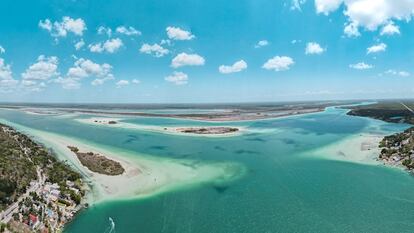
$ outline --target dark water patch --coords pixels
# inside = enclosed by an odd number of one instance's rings
[[[285,144],[292,145],[296,144],[296,141],[292,139],[288,138],[280,138],[282,139],[278,139],[281,141],[285,143]]]
[[[160,146],[156,145],[158,146],[153,146],[149,147],[149,149],[154,150],[167,150],[168,147],[166,146]]]
[[[176,158],[182,158],[180,159],[188,158],[192,157],[192,154],[184,154],[176,155],[172,153],[168,153],[168,155],[172,157],[173,156]]]
[[[227,189],[228,191],[229,186],[215,185],[213,187],[216,192],[220,194],[223,194]]]
[[[254,137],[256,138],[248,138],[244,140],[248,141],[261,142],[266,142],[268,141],[264,139],[259,137]]]
[[[140,139],[138,136],[134,135],[127,135],[127,138],[124,142],[123,140],[123,144],[127,144],[137,141],[141,140]]]
[[[253,154],[258,155],[256,154],[261,154],[260,152],[249,150],[240,149],[240,150],[233,151],[235,152],[233,153],[240,154]]]
[[[216,150],[223,151],[227,151],[227,149],[223,147],[219,146],[215,146],[214,149]]]

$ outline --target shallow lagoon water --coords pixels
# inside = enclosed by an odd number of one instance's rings
[[[66,227],[65,232],[110,232],[112,219],[117,233],[142,232],[221,232],[225,233],[238,232],[412,232],[414,221],[414,178],[405,172],[397,169],[385,167],[379,164],[374,166],[335,160],[335,156],[326,155],[319,157],[309,153],[361,133],[390,134],[405,129],[407,125],[391,124],[365,118],[347,116],[345,109],[329,108],[324,112],[271,120],[230,123],[254,129],[251,133],[236,137],[210,138],[179,136],[134,130],[104,127],[83,124],[66,118],[27,114],[16,111],[4,110],[0,111],[0,117],[24,126],[90,141],[120,149],[162,157],[175,158],[185,158],[203,161],[216,161],[237,162],[243,164],[248,172],[242,177],[230,183],[221,185],[207,184],[189,189],[171,192],[140,200],[115,201],[99,204],[81,212],[73,222]],[[194,121],[154,118],[128,119],[129,123],[163,125],[195,125]],[[211,124],[197,121],[197,125]]]

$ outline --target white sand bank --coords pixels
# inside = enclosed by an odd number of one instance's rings
[[[165,192],[194,186],[209,182],[216,183],[227,182],[240,176],[244,173],[244,168],[240,164],[230,163],[206,163],[190,160],[183,160],[164,158],[158,158],[126,151],[116,148],[107,147],[60,135],[32,129],[5,121],[0,121],[32,136],[38,141],[53,149],[59,158],[67,161],[84,174],[85,179],[93,186],[89,201],[93,203],[109,200],[137,198],[143,198],[159,194]],[[70,145],[78,147],[82,151],[92,151],[98,153],[121,163],[125,170],[124,174],[116,176],[112,176],[104,175],[92,172],[80,164],[75,154],[66,147]]]
[[[366,164],[380,164],[377,159],[379,155],[380,151],[378,146],[384,135],[363,133],[357,135],[351,136],[337,142],[321,148],[315,150],[310,153],[313,155],[329,159],[345,161],[361,163]]]
[[[226,133],[220,134],[207,134],[185,133],[179,130],[183,128],[189,128],[193,126],[173,127],[153,126],[147,125],[137,124],[122,122],[123,118],[99,117],[94,117],[92,118],[80,118],[74,119],[75,121],[86,124],[103,126],[108,127],[114,127],[128,129],[133,129],[137,130],[168,134],[177,135],[187,136],[208,137],[229,137],[242,135],[243,133],[247,132],[247,129],[243,127],[225,126],[221,125],[218,127],[225,127],[238,128],[239,130],[235,132]],[[110,121],[117,122],[114,124],[109,124]],[[209,126],[204,127],[208,128]]]

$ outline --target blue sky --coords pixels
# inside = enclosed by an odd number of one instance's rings
[[[294,0],[277,1],[267,0],[210,1],[194,0],[166,1],[133,0],[113,1],[84,0],[62,1],[34,1],[4,0],[0,23],[0,99],[4,101],[57,102],[132,102],[136,103],[173,102],[240,102],[305,100],[411,98],[414,93],[412,62],[414,30],[411,19],[414,8],[414,0],[391,1],[387,0]]]

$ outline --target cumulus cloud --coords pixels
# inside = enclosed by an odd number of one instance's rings
[[[171,63],[172,68],[176,68],[184,66],[200,66],[205,64],[205,59],[201,56],[197,54],[193,54],[181,53],[174,57]]]
[[[384,74],[389,75],[404,77],[409,77],[411,74],[409,72],[405,71],[401,71],[390,69],[386,71],[385,70]]]
[[[364,70],[373,68],[373,66],[369,64],[367,64],[363,62],[361,62],[354,64],[350,64],[349,67],[353,69],[362,70]]]
[[[182,72],[173,72],[173,74],[166,77],[165,78],[166,81],[169,82],[170,82],[176,85],[184,85],[188,83],[188,75]]]
[[[269,70],[280,71],[282,71],[289,70],[292,65],[294,64],[294,60],[290,57],[286,56],[275,56],[267,61],[267,62],[263,64],[262,68]]]
[[[82,39],[76,43],[75,44],[74,46],[76,50],[80,50],[85,44],[84,40]]]
[[[83,19],[80,18],[76,19],[67,16],[63,16],[62,21],[56,21],[52,23],[50,19],[40,20],[38,25],[41,28],[48,31],[53,37],[66,37],[68,33],[72,33],[77,36],[82,36],[84,31],[87,29],[86,25]]]
[[[392,22],[390,22],[382,28],[380,35],[389,35],[400,34],[400,31],[398,26],[397,26]]]
[[[358,23],[356,22],[350,22],[346,24],[344,30],[344,34],[349,37],[359,37],[361,35],[358,28]]]
[[[374,45],[368,48],[367,49],[367,54],[382,52],[384,52],[386,50],[387,46],[385,43],[379,43],[381,44]]]
[[[22,74],[22,79],[21,83],[25,89],[33,91],[41,91],[46,85],[45,83],[46,81],[56,77],[59,75],[58,68],[58,58],[54,56],[47,57],[41,54],[37,59],[37,61],[28,67]]]
[[[257,48],[259,48],[269,45],[269,42],[266,40],[261,40],[257,42],[254,47]]]
[[[315,0],[315,5],[317,13],[322,13],[326,15],[327,15],[331,12],[337,10],[341,4],[342,4],[343,0]]]
[[[309,44],[308,42],[305,50],[305,54],[309,55],[316,54],[321,54],[326,51],[326,49],[321,47],[318,43],[314,42],[309,42]]]
[[[156,57],[162,57],[170,52],[169,51],[169,50],[157,44],[155,44],[151,45],[146,43],[142,45],[139,51],[142,53],[148,54],[152,55]]]
[[[114,79],[112,72],[112,66],[106,63],[100,64],[94,62],[90,60],[82,58],[77,59],[72,67],[68,69],[68,71],[64,77],[59,77],[53,81],[61,84],[64,89],[76,89],[80,88],[82,79],[93,77],[96,79],[92,81],[92,85],[99,85],[104,83],[105,81]]]
[[[168,38],[174,40],[191,40],[195,38],[195,36],[189,31],[184,30],[178,27],[170,27],[172,26],[168,27],[167,26],[166,30]]]
[[[12,73],[11,66],[5,63],[4,59],[0,58],[0,92],[9,92],[13,89],[18,85],[18,81],[14,79]]]
[[[131,83],[127,80],[118,80],[120,81],[116,82],[116,87],[119,88],[126,86],[127,86]]]
[[[345,7],[344,14],[348,17],[348,21],[364,28],[371,31],[375,31],[378,27],[387,25],[394,20],[403,20],[410,21],[414,12],[414,0],[401,0],[397,1],[393,0],[315,0],[315,4],[317,13],[322,13],[326,15],[338,9],[343,3]]]
[[[104,35],[104,34],[108,36],[109,37],[111,37],[112,33],[112,29],[108,27],[103,26],[99,26],[101,27],[98,27],[97,32],[100,35]]]
[[[103,53],[101,52],[113,53],[117,52],[123,45],[123,43],[121,39],[119,38],[113,38],[115,39],[111,39],[104,41],[106,42],[101,42],[93,44],[91,44],[88,46],[90,51],[96,53]]]
[[[235,62],[233,65],[229,66],[223,65],[219,66],[219,72],[223,74],[227,74],[232,73],[239,72],[246,69],[247,67],[247,63],[243,60],[242,60]]]
[[[116,28],[116,32],[122,34],[129,36],[137,35],[141,35],[142,33],[133,27],[131,26],[128,27],[124,26],[120,26]]]

